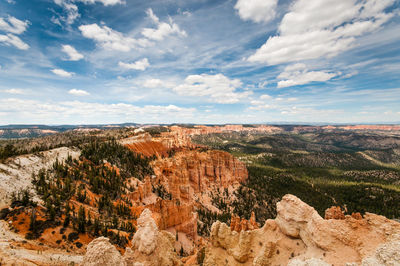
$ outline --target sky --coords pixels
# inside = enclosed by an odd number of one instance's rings
[[[249,123],[312,123],[400,123],[400,0],[145,0],[0,0],[0,124],[104,124],[129,122],[144,123],[198,123],[202,124]]]

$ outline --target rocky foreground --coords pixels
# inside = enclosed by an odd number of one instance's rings
[[[170,232],[159,230],[153,218],[150,210],[145,209],[138,220],[138,230],[134,237],[131,248],[127,248],[123,256],[109,242],[107,238],[97,238],[88,245],[86,254],[83,260],[83,265],[133,265],[137,266],[178,265],[292,265],[400,265],[400,223],[396,222],[375,214],[367,213],[362,217],[348,215],[339,219],[324,219],[311,207],[292,195],[285,195],[277,205],[278,214],[275,220],[267,220],[263,227],[258,229],[237,231],[222,222],[214,222],[209,243],[205,248],[189,258],[180,259],[174,249],[175,238]]]

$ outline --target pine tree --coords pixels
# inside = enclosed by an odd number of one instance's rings
[[[85,210],[83,206],[80,206],[80,208],[78,212],[77,222],[78,230],[79,233],[85,233],[86,223],[86,217]]]

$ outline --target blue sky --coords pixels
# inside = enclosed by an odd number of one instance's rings
[[[135,122],[144,123],[254,123],[277,122],[378,123],[400,122],[400,4],[398,0],[233,0],[229,1],[211,0],[144,1],[128,0],[0,0],[0,124],[34,123],[45,124],[78,124]]]

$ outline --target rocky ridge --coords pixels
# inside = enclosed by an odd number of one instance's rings
[[[10,201],[10,197],[13,192],[16,192],[22,189],[32,188],[31,180],[32,178],[32,174],[37,172],[44,167],[45,168],[51,167],[56,160],[63,161],[69,156],[75,159],[79,157],[80,153],[78,150],[66,147],[62,147],[47,151],[36,153],[38,154],[23,155],[12,158],[3,163],[0,163],[0,209],[9,205]],[[34,194],[33,188],[30,192]]]
[[[224,223],[218,222],[213,224],[210,240],[210,244],[206,249],[204,265],[261,265],[275,265],[279,264],[300,265],[397,265],[400,263],[397,253],[400,249],[398,238],[400,231],[400,223],[388,219],[382,216],[366,213],[362,219],[358,220],[348,215],[343,219],[333,219],[325,220],[312,208],[293,195],[285,195],[277,205],[278,213],[275,220],[267,220],[264,226],[259,229],[237,232],[233,230]],[[324,261],[319,264],[317,260]]]
[[[278,204],[278,214],[275,220],[267,220],[263,227],[257,229],[236,231],[227,225],[218,221],[213,224],[209,244],[207,244],[203,255],[198,254],[184,260],[186,265],[202,265],[206,266],[233,265],[289,265],[293,266],[320,265],[344,265],[348,266],[359,265],[365,266],[390,265],[400,265],[400,223],[388,219],[382,216],[367,213],[362,220],[355,219],[348,215],[343,219],[331,219],[327,220],[320,217],[314,209],[293,195],[285,195]],[[105,242],[104,237],[90,244],[84,259],[85,265],[93,265],[101,263],[105,259],[95,254],[104,254],[108,258],[113,258],[118,265],[140,265],[144,266],[157,265],[183,265],[173,249],[175,238],[169,233],[158,229],[150,211],[146,208],[139,217],[138,230],[132,242],[132,248],[127,248],[124,257],[112,251],[109,242],[105,253],[99,244],[94,248],[98,242]]]

